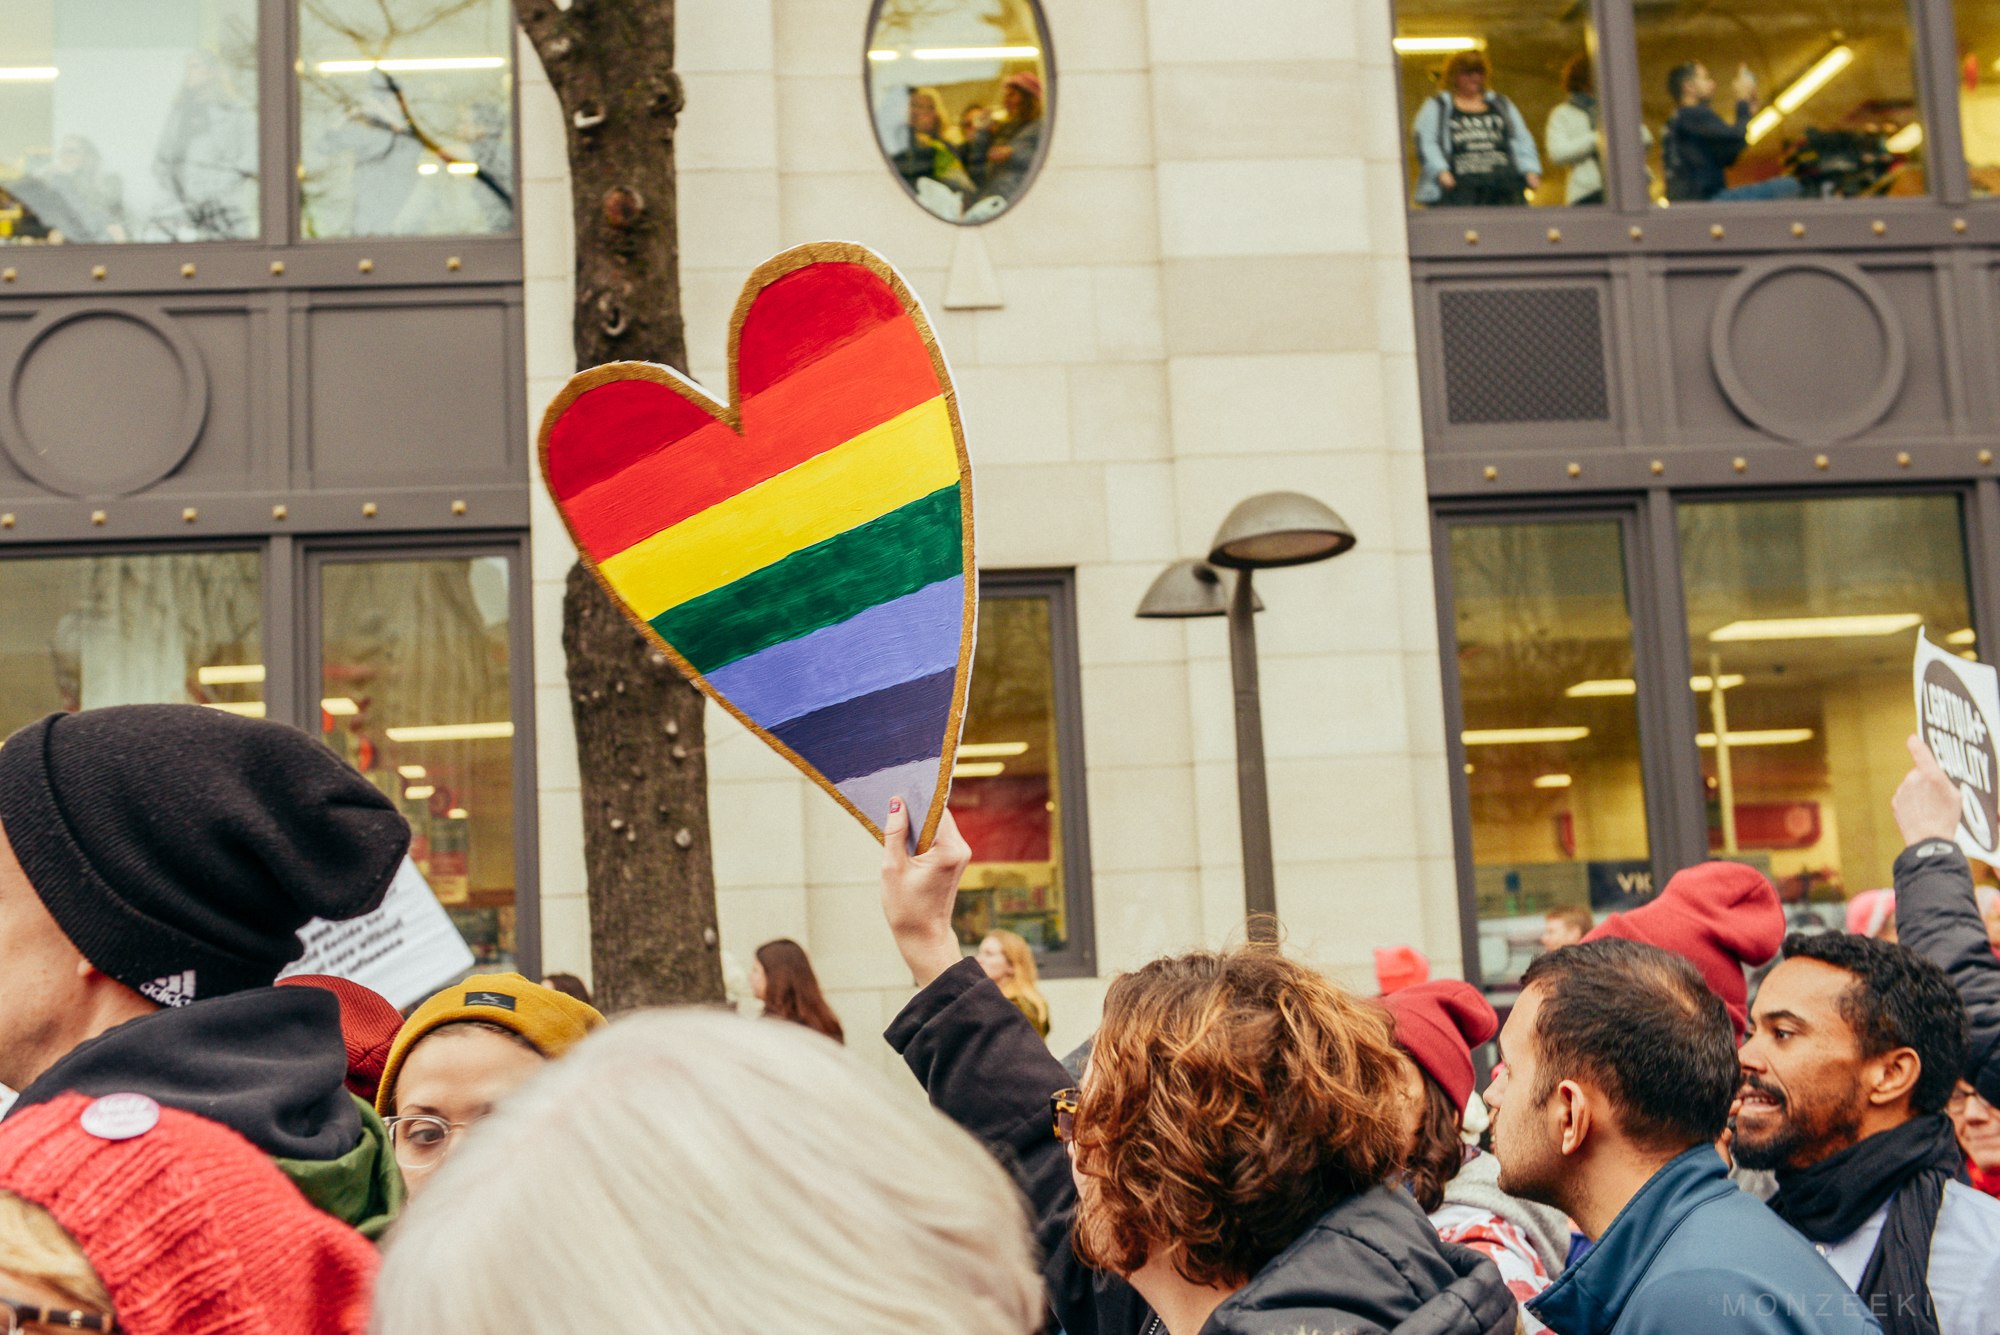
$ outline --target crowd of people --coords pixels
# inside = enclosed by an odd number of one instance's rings
[[[2000,966],[1958,845],[1959,791],[1918,741],[1892,809],[1906,846],[1893,866],[1895,930],[1788,935],[1777,891],[1758,870],[1727,860],[1685,868],[1646,904],[1604,919],[1558,912],[1509,1012],[1397,948],[1378,956],[1381,995],[1359,995],[1267,940],[1155,959],[1111,981],[1093,1039],[1064,1063],[1047,1046],[1048,1011],[1025,943],[997,931],[968,956],[951,919],[969,849],[946,813],[930,849],[912,855],[900,799],[885,818],[881,909],[917,991],[883,1035],[928,1094],[929,1109],[853,1058],[802,947],[782,938],[758,948],[750,980],[763,1020],[712,1007],[643,1011],[607,1023],[576,979],[474,974],[403,1013],[351,980],[278,976],[310,918],[350,919],[379,905],[411,836],[392,803],[323,746],[282,724],[163,704],[52,715],[0,745],[0,1081],[19,1093],[0,1126],[0,1303],[12,1330],[468,1335],[617,1328],[702,1335],[797,1330],[929,1335],[1288,1335],[1298,1331],[1462,1335],[1699,1331],[1990,1335],[2000,1324]],[[1498,1043],[1482,1093],[1479,1054]]]
[[[918,199],[930,211],[948,219],[978,222],[997,215],[1022,191],[1033,172],[1045,131],[1046,94],[1040,75],[1026,71],[1009,74],[1000,80],[1000,103],[996,108],[971,102],[952,116],[944,90],[929,85],[910,90],[902,144],[889,148],[893,164]]]

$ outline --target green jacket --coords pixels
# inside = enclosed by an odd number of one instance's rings
[[[363,1137],[351,1151],[334,1160],[274,1159],[275,1163],[316,1207],[356,1228],[363,1235],[377,1242],[402,1209],[407,1195],[401,1172],[394,1159],[387,1129],[371,1105],[356,1097],[363,1124]]]

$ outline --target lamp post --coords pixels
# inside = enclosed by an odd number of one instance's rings
[[[1237,773],[1246,909],[1254,939],[1273,936],[1276,904],[1254,617],[1262,608],[1251,581],[1255,569],[1307,564],[1337,556],[1355,545],[1354,533],[1335,511],[1300,493],[1278,492],[1254,496],[1238,504],[1216,532],[1207,561],[1181,560],[1166,568],[1149,588],[1136,613],[1141,618],[1185,618],[1227,615],[1235,711]],[[1238,571],[1232,592],[1224,595],[1218,565]]]

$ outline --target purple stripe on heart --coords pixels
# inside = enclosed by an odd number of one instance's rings
[[[709,684],[766,730],[830,706],[957,666],[964,591],[963,576],[953,576],[862,612],[849,619],[765,649],[706,674]],[[941,732],[932,739],[932,748],[942,748]]]
[[[842,795],[879,826],[887,821],[889,800],[893,797],[903,797],[910,807],[910,849],[914,852],[914,841],[928,819],[930,799],[936,788],[941,757],[934,756],[844,781],[836,785]]]
[[[956,674],[955,667],[836,704],[770,729],[772,734],[833,783],[940,754],[950,714]]]

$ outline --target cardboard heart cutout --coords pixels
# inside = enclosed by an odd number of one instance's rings
[[[698,687],[833,796],[876,837],[891,795],[909,801],[914,850],[929,848],[946,803],[969,683],[977,612],[971,473],[949,369],[920,303],[886,260],[858,244],[823,242],[794,247],[759,266],[744,286],[730,323],[728,404],[665,365],[612,362],[575,375],[545,411],[538,444],[544,480],[584,563],[629,619]]]

